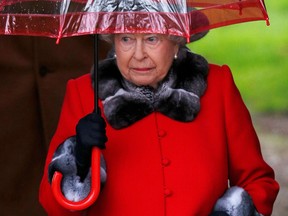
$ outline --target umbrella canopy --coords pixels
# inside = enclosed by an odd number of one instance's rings
[[[268,17],[263,0],[2,0],[0,3],[0,34],[17,35],[22,35],[45,36],[57,38],[89,34],[133,33],[154,33],[169,34],[181,36],[188,38],[192,35],[196,33],[223,26],[239,23],[258,20],[264,20],[268,23]],[[207,17],[206,22],[200,23],[202,19],[198,18],[199,12]]]

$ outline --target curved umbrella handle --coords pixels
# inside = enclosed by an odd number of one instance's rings
[[[67,200],[63,194],[61,188],[62,174],[59,172],[55,172],[54,176],[53,177],[51,186],[52,188],[52,192],[55,198],[60,205],[67,209],[72,210],[77,210],[75,211],[83,210],[89,207],[95,202],[98,197],[100,190],[100,151],[98,148],[94,147],[92,150],[91,171],[91,188],[90,192],[86,198],[80,201],[76,202]]]

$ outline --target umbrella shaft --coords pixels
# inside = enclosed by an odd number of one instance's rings
[[[94,38],[94,64],[93,71],[94,87],[94,112],[99,114],[98,97],[98,34],[95,34],[93,38]]]

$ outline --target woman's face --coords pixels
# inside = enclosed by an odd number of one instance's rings
[[[139,86],[145,85],[144,86],[148,85],[156,88],[158,83],[167,75],[168,71],[172,64],[175,55],[178,51],[178,44],[168,39],[167,36],[158,34],[116,34],[114,39],[115,47],[116,58],[118,67],[123,77],[129,81]]]

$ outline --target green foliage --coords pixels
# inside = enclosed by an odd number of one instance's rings
[[[269,1],[265,0],[270,19],[270,26],[266,27],[265,21],[261,21],[245,23],[229,26],[211,30],[206,37],[196,42],[189,44],[191,50],[204,56],[212,63],[229,65],[233,73],[235,81],[248,107],[252,112],[271,113],[288,113],[288,98],[287,94],[288,90],[288,24],[287,20],[288,16],[288,0]]]

